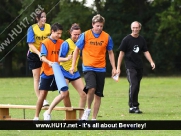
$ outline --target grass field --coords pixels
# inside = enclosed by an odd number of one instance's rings
[[[126,78],[121,78],[119,82],[114,82],[111,78],[107,78],[106,81],[104,91],[104,96],[105,96],[102,100],[101,107],[98,116],[98,120],[181,120],[181,104],[180,100],[181,98],[180,87],[181,89],[180,77],[160,77],[148,78],[144,77],[141,84],[141,88],[139,96],[140,108],[145,113],[141,115],[133,114],[128,114],[128,83]],[[0,136],[56,136],[60,135],[65,136],[69,135],[70,136],[128,136],[177,136],[181,135],[181,131],[165,130],[164,131],[158,130],[151,131],[149,130],[118,130],[120,131],[112,130],[101,130],[97,131],[85,130],[68,130],[64,131],[58,130],[45,130],[47,131],[39,130],[8,130],[10,131],[0,130]],[[33,90],[33,78],[0,78],[0,104],[16,104],[35,105],[37,99]],[[79,97],[76,91],[75,91],[70,84],[70,91],[72,106],[77,107]],[[64,111],[52,111],[52,118],[56,120],[64,119]],[[17,118],[23,118],[23,111],[19,110],[12,109],[10,112],[12,117]],[[32,119],[34,116],[35,110],[26,110],[26,118]],[[50,92],[47,98],[50,103],[58,93],[58,92]],[[40,115],[40,119],[43,119],[42,115],[44,111],[42,111]],[[64,106],[61,102],[58,106]]]

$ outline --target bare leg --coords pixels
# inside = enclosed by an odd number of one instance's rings
[[[40,72],[40,68],[36,68],[38,69],[34,69],[32,70],[34,83],[34,90],[37,97],[38,99],[40,92],[38,86],[39,86]]]
[[[69,93],[69,91],[67,91],[67,93],[64,99],[63,100],[65,108],[66,107],[71,107],[71,103]],[[68,86],[69,82],[67,79],[66,79],[65,79]]]
[[[48,114],[51,114],[52,111],[55,106],[62,100],[67,96],[68,92],[69,91],[61,91],[61,93],[57,96],[56,96],[49,107],[49,109],[47,111]]]
[[[95,94],[94,97],[94,101],[93,114],[92,119],[96,119],[100,106],[101,102],[101,97],[100,97]]]
[[[87,97],[85,92],[83,91],[84,87],[84,86],[83,82],[81,78],[80,78],[76,80],[71,82],[72,84],[79,94],[80,98],[79,103],[79,107],[81,108],[85,108],[86,102],[86,97]],[[82,116],[84,111],[79,111],[79,118],[80,120]]]
[[[47,95],[48,91],[42,90],[41,90],[36,104],[36,108],[35,117],[39,117],[39,114],[41,110],[43,103],[43,102]]]
[[[87,95],[87,99],[88,109],[91,109],[91,105],[93,101],[94,98],[95,88],[90,88],[88,91]]]

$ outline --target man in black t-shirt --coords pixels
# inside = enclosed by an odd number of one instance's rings
[[[137,22],[139,21],[134,21],[131,25],[131,27],[132,33],[123,38],[123,39],[120,46],[119,47],[120,54],[119,55],[117,65],[117,73],[120,74],[121,72],[120,68],[124,56],[126,70],[128,82],[129,82],[129,113],[142,113],[139,108],[138,95],[140,87],[140,83],[142,78],[143,72],[143,63],[141,58],[141,54],[143,51],[145,58],[149,61],[153,71],[154,68],[155,70],[155,63],[154,63],[150,54],[147,47],[145,39],[140,35],[139,36],[139,32],[141,29],[141,23]]]

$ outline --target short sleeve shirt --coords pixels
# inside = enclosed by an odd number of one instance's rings
[[[124,58],[125,60],[125,66],[127,69],[132,68],[139,69],[143,68],[143,63],[141,57],[141,53],[144,52],[148,51],[148,50],[145,39],[141,36],[140,35],[136,38],[131,36],[132,35],[127,35],[122,41],[120,46],[119,47],[119,51],[123,51],[125,54]]]

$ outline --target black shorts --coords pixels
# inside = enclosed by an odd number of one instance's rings
[[[32,52],[29,52],[27,58],[30,71],[31,70],[39,68],[42,66],[42,62],[37,54]]]
[[[69,83],[78,79],[81,78],[80,76],[74,79],[69,78],[64,76],[64,78],[68,80],[69,82]]]
[[[86,85],[84,89],[84,92],[87,93],[88,91],[88,89],[93,88],[97,89],[95,90],[95,94],[100,97],[104,97],[103,93],[105,81],[105,78],[106,72],[99,72],[91,71],[88,71],[84,72],[84,77]]]
[[[50,78],[46,78],[48,79],[40,77],[39,88],[39,90],[51,91],[55,91],[58,90],[55,80],[55,78],[54,77]]]

